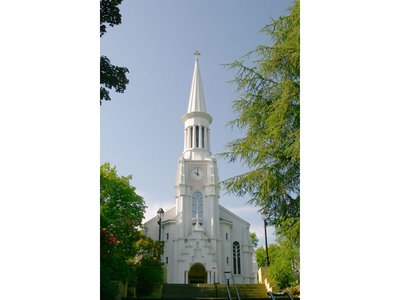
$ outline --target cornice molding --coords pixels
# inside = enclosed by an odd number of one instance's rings
[[[192,118],[196,117],[200,117],[206,119],[209,123],[210,125],[212,122],[212,118],[208,113],[204,112],[194,111],[195,112],[190,112],[185,114],[182,118],[182,122],[184,122],[189,119]]]

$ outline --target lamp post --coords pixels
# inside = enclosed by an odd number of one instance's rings
[[[265,211],[262,211],[261,215],[264,222],[265,241],[266,253],[266,266],[268,266],[270,265],[268,251],[267,233],[267,215]]]
[[[159,243],[161,240],[161,221],[164,215],[164,212],[162,208],[160,208],[157,212],[158,219],[159,229]]]

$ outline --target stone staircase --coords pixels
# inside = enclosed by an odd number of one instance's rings
[[[210,284],[164,284],[162,294],[162,299],[213,299],[217,300],[228,299],[226,284],[216,284],[218,285]],[[270,299],[263,284],[237,284],[237,287],[241,300],[255,300]],[[234,286],[230,284],[230,292],[233,299],[238,299]]]

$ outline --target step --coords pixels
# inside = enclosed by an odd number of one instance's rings
[[[227,299],[228,294],[227,291],[227,284],[216,284],[218,285],[210,284],[165,284],[163,288],[162,297],[164,299]],[[237,287],[240,296],[242,300],[253,300],[270,299],[268,295],[264,285],[260,284],[238,284]],[[235,289],[233,285],[230,285],[230,292],[233,299],[237,298]]]

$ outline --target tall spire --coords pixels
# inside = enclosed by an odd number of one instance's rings
[[[199,57],[200,53],[197,51],[194,53],[195,57],[195,63],[191,88],[187,113],[182,118],[185,127],[184,134],[184,158],[187,159],[198,160],[209,159],[211,155],[210,148],[210,135],[209,126],[212,122],[212,117],[207,113],[206,108],[203,91],[199,68]]]
[[[199,67],[199,57],[200,53],[197,49],[195,53],[194,52],[195,58],[195,63],[193,75],[191,88],[188,107],[187,113],[194,112],[205,112],[206,114],[206,108],[203,91]]]

